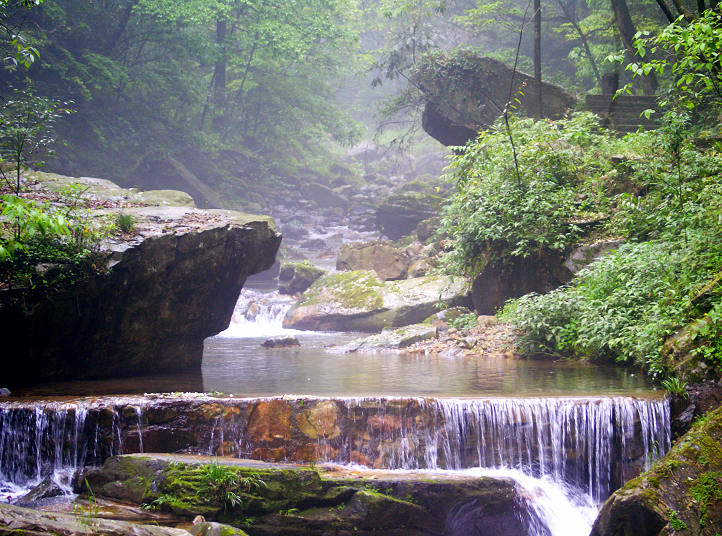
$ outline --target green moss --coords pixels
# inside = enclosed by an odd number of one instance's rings
[[[700,510],[700,516],[699,523],[701,527],[705,527],[707,519],[709,506],[714,501],[718,502],[722,500],[722,472],[706,472],[699,476],[689,490],[689,495]]]
[[[685,522],[679,518],[677,512],[672,509],[668,509],[668,521],[670,526],[676,531],[686,530],[688,528]]]
[[[331,299],[345,308],[352,309],[377,309],[383,306],[383,300],[378,290],[383,288],[384,284],[373,271],[352,271],[329,275],[317,280],[304,295],[306,299],[299,305],[304,306],[326,303]]]

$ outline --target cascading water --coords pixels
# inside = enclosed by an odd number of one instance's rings
[[[280,294],[276,291],[270,292],[264,292],[256,289],[244,288],[241,293],[235,307],[229,327],[218,336],[225,337],[243,338],[248,337],[268,337],[291,333],[295,331],[283,329],[282,324],[283,318],[295,301],[293,297]]]
[[[268,451],[281,449],[289,461],[326,461],[345,464],[360,463],[378,468],[441,470],[492,469],[517,472],[574,489],[576,496],[585,496],[598,505],[614,489],[646,467],[655,457],[663,455],[670,446],[669,406],[666,400],[623,397],[603,398],[460,399],[294,398],[239,399],[190,396],[184,397],[140,397],[82,400],[72,403],[8,403],[0,405],[0,477],[8,491],[14,486],[28,487],[48,476],[68,475],[86,463],[98,463],[112,454],[159,450],[158,445],[176,451],[258,457]],[[282,429],[276,430],[275,411],[282,415]],[[196,423],[189,431],[187,422]]]

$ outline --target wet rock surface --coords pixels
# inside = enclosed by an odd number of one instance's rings
[[[265,348],[286,348],[300,346],[299,340],[295,337],[279,337],[277,338],[269,339],[263,342],[261,346]]]
[[[110,458],[103,467],[86,471],[84,478],[91,486],[118,477],[125,483],[134,482],[142,473],[145,487],[142,502],[178,516],[190,518],[199,514],[208,519],[217,519],[240,527],[252,536],[284,534],[312,535],[361,534],[441,535],[449,525],[459,526],[459,510],[467,512],[466,525],[498,530],[498,534],[529,535],[533,516],[512,480],[506,479],[420,476],[412,473],[392,473],[270,464],[246,460],[168,455],[135,455]],[[237,482],[252,484],[238,486],[241,502],[231,505],[212,492],[212,475],[236,475]],[[129,495],[99,486],[101,496],[116,499]],[[118,467],[125,467],[125,475],[118,475]],[[474,505],[471,513],[464,505]]]
[[[280,241],[270,218],[223,210],[198,210],[186,205],[173,205],[178,197],[187,198],[182,192],[159,192],[154,203],[168,202],[154,206],[136,206],[154,192],[121,189],[109,181],[38,175],[47,179],[49,189],[76,183],[87,185],[94,199],[120,203],[127,197],[136,204],[122,209],[135,220],[133,235],[103,242],[101,251],[108,268],[91,274],[80,284],[70,285],[39,296],[28,296],[22,289],[0,291],[0,320],[6,333],[4,352],[13,359],[5,359],[0,366],[0,375],[18,384],[54,379],[115,377],[200,368],[204,339],[221,331],[228,326],[240,290],[248,275],[271,267]],[[98,210],[98,218],[107,210],[113,213],[113,208]]]
[[[654,465],[652,469],[627,483],[605,502],[594,524],[591,536],[612,536],[625,535],[652,536],[690,533],[702,536],[716,536],[722,528],[722,409],[717,409],[699,420],[686,435],[682,437],[668,454]]]
[[[325,271],[312,265],[311,262],[301,262],[283,263],[280,268],[279,277],[279,283],[278,287],[281,294],[294,294],[301,293],[308,289],[313,282],[325,274]]]
[[[379,334],[368,337],[355,340],[344,346],[344,351],[349,352],[382,351],[380,350],[396,350],[408,347],[416,343],[436,338],[438,334],[438,328],[427,324],[413,324],[402,328],[392,329],[385,329]]]

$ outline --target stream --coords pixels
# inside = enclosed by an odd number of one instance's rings
[[[190,412],[199,402],[246,407],[283,394],[293,404],[332,402],[349,421],[342,429],[364,429],[369,437],[362,459],[352,453],[351,439],[343,435],[327,442],[329,455],[318,462],[348,465],[366,464],[384,469],[512,478],[544,524],[536,533],[557,536],[587,536],[599,506],[614,489],[646,467],[670,447],[669,405],[641,376],[623,369],[568,362],[527,361],[484,357],[448,357],[390,352],[347,354],[339,348],[361,334],[301,332],[283,329],[280,322],[293,300],[267,287],[243,289],[229,329],[206,341],[201,378],[170,376],[107,381],[67,382],[33,387],[0,404],[0,491],[4,500],[18,498],[48,475],[69,495],[72,473],[82,465],[99,463],[108,455],[155,450],[149,422],[156,422],[152,415],[168,405]],[[236,444],[233,456],[248,457],[256,446],[239,423],[218,420],[175,446],[187,452],[229,454],[223,445]],[[301,347],[268,349],[259,346],[267,337],[296,335]],[[396,416],[405,424],[394,429],[376,425]],[[182,395],[184,390],[211,393],[207,395]],[[174,393],[159,397],[150,392]]]

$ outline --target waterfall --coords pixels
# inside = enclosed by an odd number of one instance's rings
[[[239,338],[250,337],[269,337],[296,332],[293,330],[287,330],[282,327],[283,318],[295,301],[293,297],[279,294],[277,291],[265,292],[244,287],[235,306],[230,326],[218,336]]]
[[[49,475],[68,489],[72,472],[86,464],[97,464],[113,454],[139,452],[184,452],[258,458],[272,455],[274,460],[328,462],[365,465],[381,469],[465,470],[476,469],[511,471],[564,485],[588,496],[597,504],[670,448],[670,420],[668,400],[625,397],[477,399],[271,397],[262,399],[220,398],[190,394],[169,396],[84,399],[73,402],[0,403],[0,478],[6,491],[15,486],[30,487]]]

